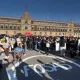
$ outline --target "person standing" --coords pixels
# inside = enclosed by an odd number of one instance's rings
[[[61,35],[60,39],[59,44],[60,42],[60,50],[61,56],[65,56],[65,47],[66,49],[65,45],[66,47],[66,42],[63,35],[62,37]]]
[[[55,48],[56,52],[60,50],[60,42],[59,44],[60,39],[58,38],[56,38],[55,45],[56,47]]]
[[[46,43],[46,53],[48,56],[50,47],[50,42],[48,40]]]
[[[9,46],[10,46],[7,40],[6,39],[4,44],[3,42],[3,46],[5,50],[5,56],[6,54],[5,59],[5,60],[9,61]]]

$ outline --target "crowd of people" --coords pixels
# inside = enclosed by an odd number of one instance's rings
[[[27,47],[29,50],[35,50],[41,52],[39,51],[44,51],[46,55],[47,54],[48,55],[50,53],[54,54],[54,51],[57,51],[55,52],[60,51],[60,55],[63,56],[65,56],[66,52],[70,54],[71,57],[73,57],[77,55],[77,52],[79,52],[80,48],[80,38],[74,37],[63,37],[65,36],[57,37],[50,37],[52,36],[48,37],[46,37],[42,36],[44,37],[40,36],[36,36],[32,37],[28,37],[26,41]],[[79,56],[80,54],[80,53],[78,53]]]
[[[13,60],[17,59],[15,58],[17,57],[21,58],[23,54],[24,55],[28,53],[27,52],[26,49],[30,50],[34,50],[39,52],[43,51],[45,55],[46,53],[47,55],[51,53],[51,54],[55,54],[54,53],[55,50],[57,55],[57,52],[60,52],[60,55],[65,57],[66,54],[69,54],[71,58],[72,57],[73,57],[77,55],[80,56],[80,51],[79,53],[80,49],[80,38],[74,37],[63,37],[65,36],[56,37],[48,36],[50,37],[40,36],[26,36],[28,37],[24,36],[16,36],[18,37],[14,36],[12,37],[6,36],[4,36],[0,41],[0,53],[2,50],[5,54],[5,56],[4,60],[7,60],[9,63],[9,53],[11,52],[13,56]]]

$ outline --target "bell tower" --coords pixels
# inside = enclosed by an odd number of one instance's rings
[[[24,13],[21,17],[21,29],[24,30],[25,30],[25,28],[26,26],[28,30],[30,27],[29,27],[31,20],[30,16],[29,15],[27,10],[26,9]]]
[[[71,20],[69,20],[68,23],[68,36],[73,36],[74,32],[74,22]]]
[[[22,16],[21,17],[21,18],[26,20],[30,20],[30,17],[27,10],[26,10]]]

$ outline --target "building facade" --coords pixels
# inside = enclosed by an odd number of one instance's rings
[[[27,11],[25,11],[23,15],[19,18],[4,17],[0,17],[0,34],[3,34],[14,35],[18,33],[22,33],[23,34],[28,31],[29,32],[30,32],[34,35],[49,36],[62,36],[60,35],[69,36],[73,36],[80,37],[80,24],[77,24],[70,20],[67,22],[58,22],[54,21],[40,20],[32,20],[29,15]]]

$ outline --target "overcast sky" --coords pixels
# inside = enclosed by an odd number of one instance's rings
[[[29,14],[30,15],[32,19],[43,20],[51,20],[58,21],[62,21],[64,22],[69,20],[70,19],[74,21],[75,22],[80,23],[80,0],[0,0],[0,16],[4,16],[17,17],[21,17],[21,16],[25,10],[28,10]]]

